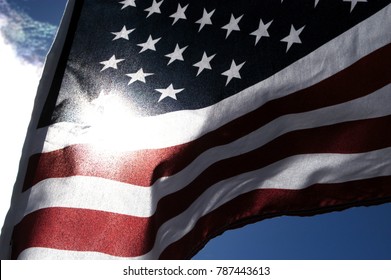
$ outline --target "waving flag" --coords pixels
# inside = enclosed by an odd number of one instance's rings
[[[59,35],[47,63],[37,98],[37,102],[24,153],[25,163],[21,168],[7,224],[13,232],[2,236],[3,244],[10,241],[10,257],[24,259],[173,259],[191,258],[207,241],[225,230],[279,215],[311,215],[362,205],[371,205],[391,201],[391,6],[389,0],[369,1],[338,0],[322,1],[282,1],[154,0],[138,1],[81,0],[69,2]]]

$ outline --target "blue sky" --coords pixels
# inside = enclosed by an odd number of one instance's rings
[[[270,219],[236,230],[229,231],[211,241],[196,255],[194,259],[391,259],[391,203],[368,207],[359,207],[343,211],[309,217],[281,217]],[[60,20],[66,0],[6,0],[12,8],[25,13],[34,20],[57,26]],[[5,3],[4,0],[0,0],[0,4]],[[4,194],[1,190],[1,194],[4,200]]]
[[[231,230],[219,237],[212,240],[194,259],[300,259],[391,259],[391,203],[378,206],[352,208],[344,211],[308,217],[280,217],[262,221],[237,230]]]
[[[67,0],[54,0],[56,1],[50,0],[7,0],[12,6],[16,8],[18,7],[32,18],[35,20],[40,21],[46,22],[57,26],[60,21],[66,1]]]

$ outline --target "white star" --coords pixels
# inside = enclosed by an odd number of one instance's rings
[[[226,25],[221,28],[227,30],[226,39],[229,36],[232,31],[240,31],[240,29],[238,25],[239,22],[243,16],[244,15],[239,16],[241,17],[235,18],[232,13],[231,15],[230,22]]]
[[[167,65],[168,65],[175,61],[176,60],[184,61],[183,54],[183,53],[188,46],[182,47],[184,48],[179,48],[179,46],[177,43],[174,52],[171,53],[164,56],[171,58],[170,59],[170,60]]]
[[[101,72],[109,68],[117,69],[117,64],[122,61],[124,61],[124,59],[116,59],[115,55],[113,55],[109,60],[103,61],[99,63],[104,65],[104,66],[101,71]]]
[[[174,18],[173,24],[171,25],[173,25],[180,19],[187,19],[186,14],[185,16],[185,12],[187,8],[189,5],[189,4],[184,7],[181,7],[180,3],[179,5],[178,3],[178,7],[176,12],[169,17]]]
[[[255,45],[257,44],[259,40],[263,37],[270,37],[268,32],[267,30],[270,26],[273,21],[268,22],[270,23],[264,24],[261,18],[260,20],[258,29],[251,33],[250,35],[252,35],[256,36]]]
[[[125,0],[121,2],[118,2],[124,5],[123,6],[121,9],[121,10],[129,6],[131,6],[136,7],[135,0]]]
[[[153,14],[155,13],[159,13],[159,14],[161,13],[160,8],[160,7],[164,0],[161,1],[157,3],[156,0],[153,0],[152,6],[144,10],[148,12],[147,18]]]
[[[222,75],[227,76],[226,86],[232,79],[232,78],[236,78],[241,79],[240,73],[239,72],[242,67],[245,63],[246,62],[241,63],[240,65],[236,65],[235,61],[233,59],[231,65],[230,69],[222,73]]]
[[[88,113],[86,116],[90,123],[91,122],[96,124],[100,123],[107,118],[108,118],[112,119],[108,116],[112,116],[112,112],[113,108],[117,108],[116,104],[115,104],[118,99],[118,95],[111,91],[107,92],[103,90],[101,90],[97,97],[92,100],[91,99],[90,105],[93,105],[89,108]]]
[[[170,84],[168,88],[164,89],[154,89],[157,91],[161,93],[161,95],[158,101],[159,102],[164,99],[164,98],[169,97],[173,99],[177,100],[176,95],[178,93],[184,90],[184,88],[180,89],[174,89],[172,84]]]
[[[210,63],[212,59],[213,59],[216,54],[212,55],[208,57],[204,51],[202,58],[201,61],[200,61],[193,65],[194,66],[199,68],[198,70],[197,77],[204,69],[208,69],[210,70],[212,69]]]
[[[203,15],[201,19],[199,19],[196,23],[200,24],[199,32],[201,31],[204,26],[208,24],[208,25],[212,25],[212,23],[211,18],[215,11],[215,9],[208,13],[205,8],[203,11]]]
[[[153,39],[151,35],[149,35],[148,39],[145,43],[141,43],[137,45],[143,48],[141,50],[139,53],[141,53],[147,50],[157,51],[156,50],[155,44],[162,38]]]
[[[139,81],[145,83],[146,83],[145,77],[155,74],[153,73],[144,73],[143,69],[142,68],[137,71],[138,72],[126,74],[126,76],[130,77],[131,79],[128,84],[129,85],[137,81]]]
[[[108,93],[103,90],[101,90],[97,98],[93,99],[91,102],[91,104],[95,106],[95,108],[104,109],[105,104],[113,97],[110,93]]]
[[[128,35],[136,29],[133,29],[127,30],[126,26],[123,26],[122,30],[118,32],[110,32],[114,35],[116,35],[114,39],[113,40],[113,41],[121,38],[128,40],[129,40],[129,36]]]
[[[291,27],[290,34],[286,37],[281,40],[282,42],[286,42],[287,43],[287,47],[286,52],[288,52],[288,51],[293,44],[294,43],[302,43],[299,37],[299,36],[305,27],[306,26],[301,27],[300,29],[296,30],[292,24]]]
[[[351,8],[350,12],[352,12],[358,2],[367,2],[367,0],[342,0],[345,2],[351,2]]]

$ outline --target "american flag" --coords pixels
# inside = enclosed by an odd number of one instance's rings
[[[10,213],[13,233],[9,235],[11,258],[27,259],[189,259],[212,238],[228,229],[280,215],[311,215],[362,205],[371,205],[391,201],[391,5],[389,0],[368,1],[364,0],[266,0],[262,1],[174,0],[82,0],[69,2],[57,39],[47,62],[38,94],[34,115],[24,151],[26,162],[21,168]]]

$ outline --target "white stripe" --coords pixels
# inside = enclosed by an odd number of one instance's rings
[[[26,249],[20,253],[17,259],[20,260],[125,260],[130,258],[119,257],[97,252],[74,251],[68,250],[61,250],[57,249],[47,248],[31,247]]]
[[[165,196],[183,188],[196,178],[206,168],[216,162],[251,151],[288,132],[302,129],[318,127],[353,120],[386,116],[391,114],[391,84],[368,96],[346,103],[305,113],[284,116],[275,120],[267,125],[240,139],[224,146],[219,146],[207,151],[201,155],[182,171],[170,177],[160,179],[152,187],[141,187],[101,178],[76,176],[67,178],[54,178],[41,181],[23,194],[22,201],[29,201],[23,213],[19,213],[19,220],[24,215],[43,208],[52,207],[69,207],[99,210],[141,217],[148,217],[154,214],[158,201]]]
[[[52,207],[64,207],[88,209],[98,210],[141,217],[150,217],[155,211],[157,201],[153,199],[153,192],[151,188],[134,186],[116,181],[94,177],[75,176],[64,178],[51,178],[40,182],[31,189],[24,193],[22,200],[28,201],[24,214],[25,215],[40,209]]]
[[[148,253],[134,259],[155,259],[172,243],[180,239],[187,233],[192,230],[198,219],[209,213],[240,195],[256,189],[277,189],[298,190],[306,188],[317,183],[337,183],[391,175],[391,166],[389,162],[391,155],[391,148],[351,155],[339,154],[316,154],[292,156],[261,169],[236,176],[220,182],[212,186],[207,190],[185,211],[165,223],[159,228],[153,249]],[[99,253],[74,253],[67,251],[55,250],[53,255],[46,255],[52,250],[40,249],[41,253],[37,255],[38,250],[32,248],[25,250],[19,258],[41,258],[45,256],[49,258],[92,258],[96,257],[105,258],[117,258]]]
[[[90,125],[81,125],[69,123],[58,123],[50,126],[48,133],[46,128],[40,130],[33,140],[39,145],[32,147],[31,153],[47,152],[62,148],[71,144],[84,143],[91,143],[104,146],[109,149],[132,150],[167,147],[191,141],[219,127],[224,124],[257,108],[271,100],[288,95],[299,90],[310,86],[334,74],[347,67],[366,55],[391,42],[391,29],[384,26],[391,26],[391,4],[379,12],[295,63],[271,77],[245,90],[210,107],[197,110],[173,112],[158,116],[141,118],[128,116],[129,108],[122,109],[117,105],[122,103],[113,101],[112,115],[108,114],[101,116],[98,121]],[[111,120],[120,115],[123,121],[119,124]],[[110,101],[105,109],[110,112]],[[45,139],[43,150],[40,144]]]

